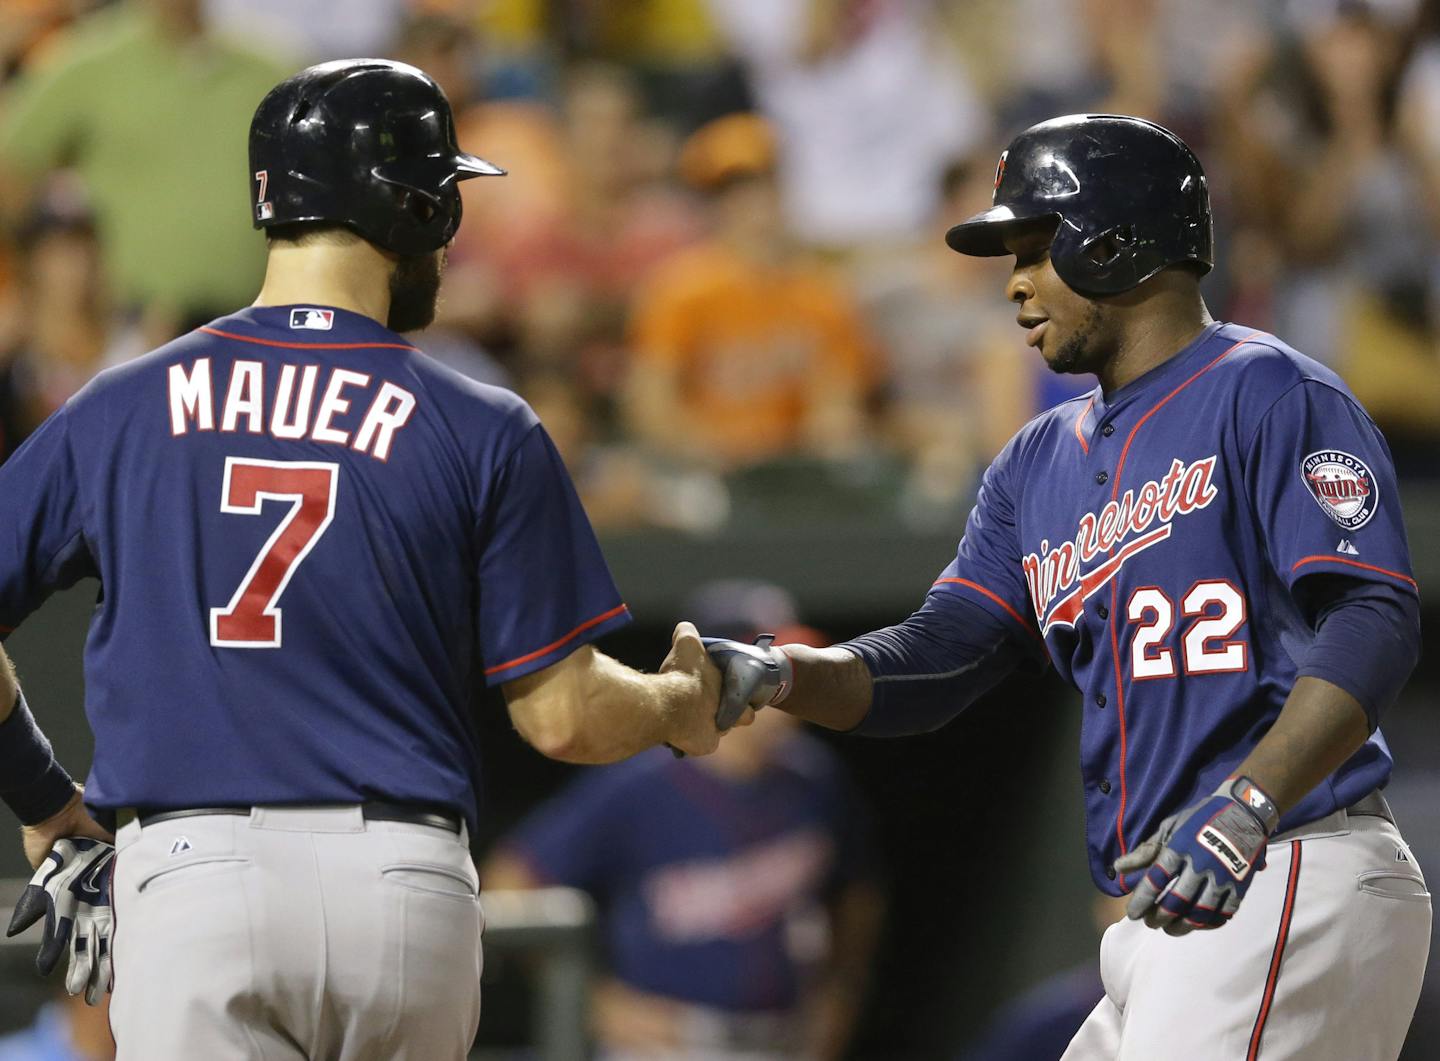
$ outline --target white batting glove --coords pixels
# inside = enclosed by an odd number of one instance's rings
[[[68,994],[77,995],[84,989],[86,1004],[97,1005],[112,981],[111,946],[113,919],[111,904],[111,879],[115,855],[114,846],[99,840],[76,837],[57,839],[41,868],[37,869],[17,903],[6,934],[12,938],[44,917],[44,930],[35,966],[43,977],[52,973],[62,954],[68,950],[69,964],[65,984]]]

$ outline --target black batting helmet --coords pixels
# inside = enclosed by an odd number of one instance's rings
[[[309,67],[273,88],[258,107],[250,128],[249,152],[253,183],[253,224],[257,228],[311,221],[341,223],[376,245],[399,254],[421,254],[440,249],[455,235],[463,212],[457,181],[480,175],[502,175],[505,170],[458,149],[451,108],[438,84],[418,68],[389,60],[353,58]]]
[[[1206,179],[1197,158],[1180,138],[1158,124],[1130,116],[1081,114],[1054,118],[1021,132],[1000,156],[992,207],[949,229],[946,239],[951,248],[966,255],[991,256],[1008,254],[1002,238],[1015,226],[1039,219],[1054,219],[1058,224],[1049,254],[1058,276],[1076,291],[1091,298],[1119,294],[1136,286],[1169,265],[1192,261],[1204,274],[1213,266],[1213,231]]]

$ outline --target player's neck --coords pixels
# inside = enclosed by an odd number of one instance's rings
[[[1173,358],[1194,342],[1213,321],[1203,300],[1196,293],[1188,298],[1163,296],[1145,305],[1143,312],[1137,307],[1133,320],[1124,327],[1115,353],[1097,374],[1104,393],[1109,395],[1148,372]]]
[[[314,304],[348,310],[371,318],[383,324],[387,319],[390,307],[390,276],[393,266],[381,252],[367,243],[357,242],[352,244],[334,245],[320,243],[297,246],[276,244],[270,248],[264,282],[253,305],[260,306]]]

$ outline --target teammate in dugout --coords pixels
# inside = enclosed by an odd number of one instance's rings
[[[1210,319],[1198,282],[1214,263],[1211,218],[1204,172],[1184,142],[1155,123],[1122,116],[1074,114],[1023,131],[1000,157],[992,208],[950,229],[946,241],[959,253],[1016,258],[1006,289],[1029,340],[1055,372],[1096,374],[1099,387],[1040,415],[1020,431],[988,468],[956,556],[910,619],[826,650],[710,643],[726,672],[727,709],[768,704],[831,728],[881,736],[933,730],[1027,660],[1052,665],[1083,693],[1081,761],[1091,873],[1102,892],[1128,896],[1127,916],[1107,931],[1101,953],[1106,993],[1064,1054],[1067,1061],[1115,1058],[1393,1060],[1400,1052],[1425,970],[1432,904],[1423,878],[1380,793],[1393,763],[1377,724],[1419,658],[1418,607],[1391,459],[1381,434],[1338,376],[1263,331]]]
[[[0,651],[0,793],[25,825],[25,853],[40,868],[19,904],[12,931],[45,916],[42,970],[70,952],[69,988],[95,1001],[110,986],[111,891],[115,907],[113,1024],[121,1060],[195,1058],[460,1059],[470,1049],[479,1015],[482,918],[467,837],[476,824],[477,746],[467,711],[476,682],[502,686],[515,728],[545,755],[574,762],[607,762],[662,743],[699,755],[715,749],[719,676],[692,627],[682,623],[659,675],[634,673],[589,644],[629,620],[559,457],[530,409],[513,393],[473,383],[428,359],[398,333],[423,327],[433,315],[445,250],[462,216],[457,181],[503,171],[458,149],[445,96],[421,70],[388,61],[352,60],[312,67],[278,85],[258,107],[250,132],[253,221],[269,238],[268,274],[256,303],[97,378],[48,420],[0,471],[0,634],[13,629],[54,590],[93,576],[102,586],[86,648],[87,710],[95,736],[95,762],[83,795],[51,754]]]

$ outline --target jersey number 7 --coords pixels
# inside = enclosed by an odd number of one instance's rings
[[[295,572],[334,518],[339,471],[338,464],[326,462],[271,461],[230,456],[226,460],[221,508],[226,513],[259,515],[266,501],[288,502],[291,507],[259,552],[227,606],[210,610],[210,642],[213,646],[235,648],[274,648],[282,646],[282,611],[278,603]]]

